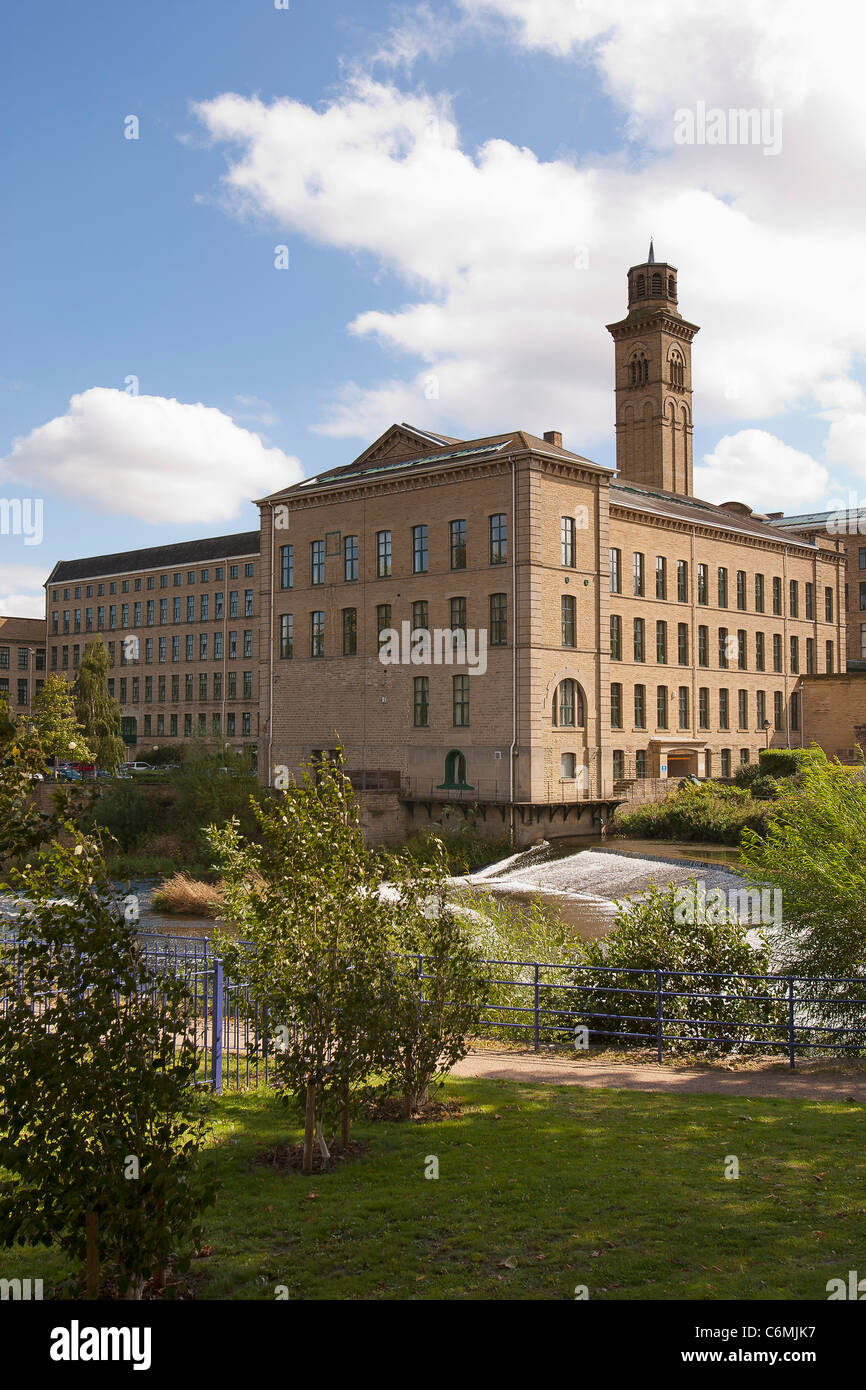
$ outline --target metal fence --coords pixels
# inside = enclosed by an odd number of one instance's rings
[[[544,1044],[564,1044],[579,1050],[594,1042],[617,1041],[653,1049],[659,1062],[676,1050],[713,1046],[720,1052],[781,1052],[794,1069],[799,1054],[862,1055],[866,1049],[866,980],[833,977],[809,979],[778,974],[759,975],[491,960],[491,996],[478,1021],[478,1033],[529,1041],[537,1052]],[[227,979],[223,964],[206,939],[140,935],[140,948],[157,981],[163,972],[181,973],[189,987],[189,1024],[199,1047],[199,1078],[216,1092],[269,1084],[274,1074],[274,1054],[264,1042],[267,1032],[247,980]],[[425,958],[419,957],[419,1002],[423,1007],[427,974]],[[0,942],[14,942],[14,933],[0,933]]]

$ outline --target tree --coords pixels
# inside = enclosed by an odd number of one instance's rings
[[[301,1105],[305,1118],[304,1171],[311,1172],[314,1139],[324,1160],[330,1157],[323,1125],[340,1114],[343,1143],[348,1141],[351,1098],[381,1059],[384,997],[393,927],[393,907],[379,895],[379,872],[375,858],[365,849],[351,786],[339,762],[309,772],[267,804],[253,807],[259,829],[257,845],[242,838],[236,821],[210,830],[210,840],[223,872],[226,917],[238,931],[238,938],[217,934],[216,945],[230,977],[247,979],[259,1045],[275,1048],[277,1077],[286,1098]]]
[[[110,771],[115,769],[125,760],[125,746],[120,735],[121,709],[109,694],[107,681],[108,653],[104,643],[96,641],[86,644],[84,656],[79,667],[74,687],[75,710],[97,765]]]
[[[62,841],[41,847],[22,872],[8,870],[2,885],[23,901],[14,943],[0,954],[0,1167],[14,1176],[0,1186],[0,1244],[55,1242],[87,1267],[88,1295],[97,1296],[100,1270],[115,1278],[121,1291],[137,1298],[149,1277],[159,1289],[171,1259],[183,1271],[201,1241],[200,1212],[213,1199],[214,1187],[200,1171],[199,1154],[206,1130],[194,1087],[197,1047],[193,1029],[187,1027],[187,992],[181,976],[151,977],[106,876],[98,844],[66,820]],[[0,771],[0,803],[18,800],[17,769]],[[19,851],[28,844],[25,834],[16,845]]]
[[[51,761],[66,760],[89,762],[93,756],[82,726],[77,716],[73,690],[61,675],[49,674],[35,701],[35,728],[46,759]]]
[[[444,1076],[467,1052],[490,992],[490,973],[461,915],[446,901],[447,857],[444,846],[438,842],[435,858],[424,865],[405,858],[394,861],[390,886],[395,949],[392,956],[390,987],[385,1002],[388,1041],[386,1069],[402,1095],[404,1119],[421,1109],[427,1100],[429,1087],[437,1076]]]
[[[54,794],[55,809],[53,813],[41,813],[32,796],[33,779],[45,766],[45,754],[37,736],[11,715],[7,700],[0,695],[0,872],[18,857],[26,856],[46,840],[57,836],[69,797],[58,791]]]
[[[866,769],[816,757],[799,766],[795,785],[773,808],[773,818],[765,834],[744,832],[740,853],[754,883],[767,882],[781,892],[782,922],[767,934],[776,969],[808,977],[845,977],[866,981]],[[848,987],[841,985],[836,993],[841,1002],[848,993]],[[834,992],[827,986],[821,994]]]

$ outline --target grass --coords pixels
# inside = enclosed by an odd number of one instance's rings
[[[151,905],[153,911],[212,917],[218,916],[223,906],[223,893],[220,884],[211,884],[194,879],[187,872],[178,872],[163,880],[154,894]]]
[[[280,1284],[292,1299],[572,1300],[576,1285],[586,1284],[592,1300],[826,1299],[826,1281],[861,1267],[865,1167],[860,1106],[836,1102],[662,1095],[480,1080],[449,1081],[446,1095],[464,1101],[463,1114],[432,1124],[355,1124],[353,1135],[371,1145],[363,1157],[313,1179],[251,1163],[258,1148],[299,1138],[300,1127],[270,1091],[236,1093],[208,1101],[214,1124],[211,1158],[224,1189],[206,1219],[206,1238],[214,1254],[193,1263],[199,1299],[273,1299]],[[0,1251],[0,1277],[43,1277],[48,1283],[66,1271],[56,1251]],[[726,1156],[738,1156],[741,1177],[724,1179]],[[439,1160],[439,1181],[424,1179],[425,1164],[432,1154]]]

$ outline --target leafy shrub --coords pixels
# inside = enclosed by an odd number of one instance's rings
[[[826,762],[826,756],[818,746],[807,748],[795,748],[791,749],[773,748],[761,750],[759,756],[760,774],[776,777],[789,777],[801,772],[806,768],[814,764],[816,760],[820,762]]]
[[[94,824],[107,830],[118,842],[124,851],[128,851],[143,836],[155,828],[159,819],[158,808],[145,789],[132,780],[113,780],[100,795],[93,816]]]
[[[445,852],[449,873],[456,875],[471,873],[508,856],[513,852],[509,835],[503,835],[492,839],[483,837],[472,822],[467,820],[465,824],[454,830],[446,830],[436,826],[429,827],[411,837],[397,855],[417,863],[432,864],[437,862],[442,848]],[[383,868],[389,856],[385,854],[383,858]]]
[[[614,833],[641,838],[672,838],[738,845],[743,829],[765,831],[768,821],[768,808],[755,802],[746,787],[726,786],[710,781],[699,785],[688,785],[664,801],[649,803],[616,814],[612,828]]]

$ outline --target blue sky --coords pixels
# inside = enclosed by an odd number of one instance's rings
[[[499,428],[562,429],[568,447],[613,465],[612,347],[603,325],[623,315],[625,273],[655,233],[657,253],[679,265],[681,312],[702,325],[695,346],[697,492],[792,511],[823,504],[861,486],[866,435],[862,382],[862,187],[863,98],[854,60],[856,34],[835,25],[833,2],[817,37],[806,6],[683,4],[675,31],[669,5],[532,0],[444,0],[434,6],[294,0],[287,11],[263,0],[153,0],[146,8],[110,5],[18,7],[5,18],[11,65],[4,82],[0,380],[0,497],[45,499],[42,544],[0,533],[0,611],[38,612],[39,584],[55,560],[255,527],[251,497],[352,458],[395,417],[466,437]],[[671,113],[701,101],[780,110],[786,137],[777,156],[756,148],[678,148],[671,138]],[[275,269],[275,247],[288,247],[290,269]],[[138,118],[139,139],[123,138],[128,116]]]

